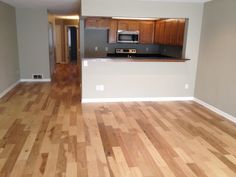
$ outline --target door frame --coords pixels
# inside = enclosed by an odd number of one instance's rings
[[[77,65],[80,59],[80,49],[79,34],[80,34],[79,31],[80,33],[79,29],[79,25],[65,25],[65,35],[64,33],[65,37],[65,47],[64,45],[65,49],[65,59],[67,64],[70,63],[69,57],[68,44],[68,28],[71,27],[76,27],[77,31],[76,29],[77,33]]]
[[[65,63],[63,55],[63,49],[64,51],[63,46],[64,48],[63,41],[63,30],[62,25],[60,25],[56,24],[55,27],[55,32],[56,40],[55,38],[56,53],[56,63],[61,64]],[[57,53],[59,49],[60,51],[59,50],[60,54],[60,59],[59,61]],[[60,37],[60,47],[57,45],[59,40],[58,37]],[[59,34],[57,30],[60,29]]]
[[[54,26],[52,22],[48,22],[48,37],[49,53],[49,59],[50,75],[52,79],[53,74],[55,70],[56,61],[55,54],[55,46],[54,31]],[[52,40],[51,43],[53,44],[50,44],[50,41],[51,40]],[[53,56],[53,58],[50,57]],[[50,38],[51,35],[51,39]],[[52,58],[52,62],[51,60]],[[51,34],[50,33],[51,31]]]

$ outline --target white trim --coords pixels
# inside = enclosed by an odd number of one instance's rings
[[[233,116],[213,106],[199,99],[195,98],[194,97],[194,101],[205,107],[218,114],[231,121],[235,123],[236,123],[236,117]]]
[[[143,102],[148,101],[186,101],[193,100],[193,97],[141,97],[139,98],[84,98],[82,99],[82,103],[96,103],[113,102],[135,102],[139,101]]]
[[[0,93],[0,98],[2,98],[4,96],[10,91],[18,84],[19,84],[19,81],[16,82],[3,91]]]
[[[20,79],[20,82],[51,82],[51,79]]]

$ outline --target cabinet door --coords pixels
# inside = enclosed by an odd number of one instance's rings
[[[165,23],[164,40],[162,43],[166,45],[171,45],[171,34],[172,30],[171,32],[172,25],[172,21],[166,20]]]
[[[116,43],[117,39],[117,34],[118,24],[117,20],[111,20],[110,25],[109,31],[109,35],[108,42],[111,43]]]
[[[118,20],[118,30],[134,31],[138,31],[139,29],[139,22],[134,20]]]
[[[145,44],[153,44],[154,38],[154,28],[155,24],[154,21],[140,21],[139,25],[140,39],[140,43]]]
[[[169,19],[165,20],[162,20],[156,21],[155,32],[155,38],[154,42],[157,44],[171,45],[182,46],[183,46],[184,35],[185,31],[185,20],[183,19]]]
[[[155,36],[155,43],[160,44],[165,44],[165,38],[166,22],[163,20],[159,21],[156,21]]]
[[[85,28],[97,28],[97,20],[99,19],[95,18],[86,18],[85,21]]]
[[[178,20],[178,24],[177,35],[176,45],[183,46],[184,41],[185,27],[185,20],[184,19],[182,20]]]
[[[97,20],[97,28],[104,29],[108,29],[110,26],[111,19],[107,18],[99,18],[101,19]]]
[[[109,18],[92,18],[94,17],[85,19],[85,28],[89,28],[100,29],[106,29],[110,27],[110,23],[111,19]]]
[[[173,45],[177,45],[178,35],[178,20],[174,19],[170,22],[170,29],[171,27],[170,34],[170,43],[168,44]]]
[[[139,21],[132,21],[134,20],[128,22],[129,26],[128,24],[129,27],[128,30],[131,31],[139,31]]]
[[[160,21],[156,21],[155,23],[154,36],[154,42],[155,44],[159,44],[160,42]]]
[[[174,19],[168,19],[170,20],[166,20],[166,24],[165,39],[165,44],[170,45],[176,45],[177,38],[178,26],[178,20]]]
[[[118,20],[118,30],[123,30],[128,31],[129,29],[129,22],[126,20]]]

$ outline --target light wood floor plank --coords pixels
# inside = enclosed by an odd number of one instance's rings
[[[236,125],[196,103],[191,101],[181,102],[149,102],[80,104],[80,86],[79,67],[75,65],[57,65],[52,83],[21,83],[0,100],[0,177],[218,177],[236,177]]]

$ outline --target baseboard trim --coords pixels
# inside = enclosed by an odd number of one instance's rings
[[[17,85],[18,85],[20,81],[19,81],[15,82],[15,83],[11,85],[6,89],[0,93],[0,99],[4,96],[10,91]]]
[[[20,82],[51,82],[51,79],[38,79],[40,80],[32,79],[20,79]]]
[[[0,93],[0,99],[4,96],[10,91],[17,85],[21,82],[35,82],[33,83],[38,82],[51,82],[51,79],[43,79],[39,80],[29,79],[20,79],[20,80],[16,82]]]
[[[232,122],[236,123],[236,117],[233,116],[213,106],[199,99],[195,98],[194,97],[194,101],[203,106],[218,114],[227,119],[231,121]]]
[[[139,101],[143,102],[150,101],[188,101],[193,100],[193,97],[142,97],[138,98],[94,98],[96,99],[90,98],[84,98],[82,99],[82,103],[97,103],[114,102],[135,102]]]

